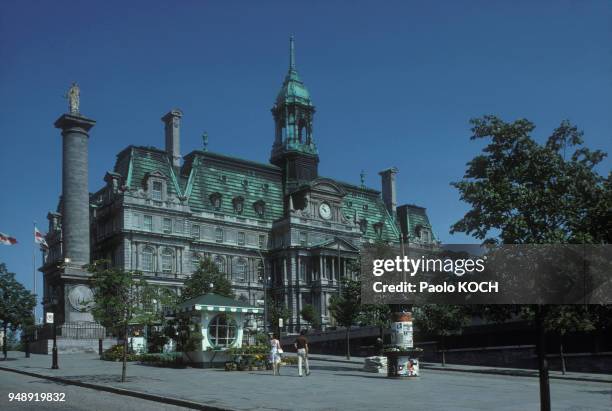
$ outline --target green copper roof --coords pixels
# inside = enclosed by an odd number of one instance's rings
[[[399,230],[392,217],[387,210],[379,195],[378,191],[366,188],[362,189],[350,184],[340,183],[347,192],[342,205],[342,212],[347,219],[358,222],[365,220],[365,232],[362,231],[364,239],[375,241],[380,240],[390,242],[399,242]],[[381,235],[376,234],[375,224],[381,224]]]
[[[125,177],[125,185],[133,190],[144,188],[145,176],[150,173],[159,172],[163,174],[168,180],[168,194],[178,196],[182,196],[182,191],[181,184],[174,172],[166,152],[153,147],[145,147],[131,146],[119,153],[114,171]]]
[[[190,169],[189,183],[185,194],[189,193],[188,203],[192,211],[197,212],[207,211],[226,214],[234,216],[265,220],[271,222],[283,216],[283,195],[280,175],[275,174],[269,175],[270,172],[278,173],[278,168],[253,162],[241,160],[208,152],[193,152],[186,157],[185,169]],[[259,201],[263,201],[266,208],[262,217],[256,212],[255,205]],[[220,195],[220,207],[216,209],[210,199],[216,194]],[[243,200],[243,208],[241,213],[235,212],[234,201]]]
[[[403,231],[408,231],[409,240],[418,238],[419,236],[417,232],[419,227],[429,229],[431,234],[431,240],[436,241],[437,239],[434,233],[426,212],[425,208],[415,205],[409,204],[411,205],[403,205],[398,208],[398,219]]]
[[[312,106],[310,95],[304,84],[299,77],[295,65],[295,59],[294,40],[292,36],[290,39],[290,60],[289,69],[282,86],[277,96],[276,102],[277,106],[290,103],[300,103],[308,106]]]

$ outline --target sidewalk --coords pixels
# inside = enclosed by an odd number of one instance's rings
[[[532,369],[524,369],[497,367],[477,366],[454,364],[447,364],[444,366],[438,363],[420,362],[421,368],[428,370],[489,374],[526,377],[533,377],[537,378],[539,375],[538,370]],[[562,380],[575,381],[595,382],[612,383],[612,374],[572,372],[568,372],[564,375],[559,371],[549,371],[549,378]],[[345,356],[326,355],[320,354],[312,354],[308,357],[313,360],[362,365],[364,361],[364,357],[353,357],[348,361]]]
[[[31,358],[24,358],[23,352],[9,352],[9,361],[0,361],[0,377],[9,378],[12,372],[62,383],[180,406],[186,408],[218,411],[225,410],[277,410],[324,411],[346,409],[355,411],[405,409],[407,397],[415,409],[477,411],[494,409],[504,411],[535,409],[539,408],[539,384],[537,378],[523,378],[512,375],[490,375],[480,372],[451,372],[467,368],[454,366],[430,368],[422,373],[421,377],[409,380],[388,379],[382,374],[362,372],[363,357],[348,361],[342,357],[314,355],[310,357],[311,376],[299,378],[296,366],[281,366],[281,377],[275,377],[268,371],[227,372],[221,369],[175,368],[161,368],[132,363],[127,364],[127,382],[120,383],[121,362],[100,361],[94,354],[59,355],[59,369],[51,370],[51,356],[32,354]],[[558,409],[574,409],[579,406],[594,410],[609,410],[610,378],[578,381],[558,379],[551,381],[551,399]],[[0,383],[0,397],[7,395]]]

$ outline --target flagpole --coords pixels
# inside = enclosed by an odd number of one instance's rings
[[[33,312],[34,316],[34,325],[38,324],[37,323],[36,309],[37,307],[37,295],[36,272],[36,223],[35,221],[33,222],[34,226],[34,238],[32,255],[33,267],[33,289],[35,301],[34,310]]]

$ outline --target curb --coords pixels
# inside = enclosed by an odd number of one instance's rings
[[[421,368],[430,370],[472,373],[483,374],[509,376],[539,378],[539,376],[536,369],[535,371],[535,375],[526,374],[525,372],[508,371],[494,370],[496,369],[486,370],[462,369],[460,368],[444,367],[428,365],[421,363]],[[594,378],[584,377],[561,376],[549,375],[549,379],[588,382],[603,383],[610,384],[611,380],[606,380]],[[330,359],[311,356],[309,359],[313,360],[361,365],[355,361],[336,359]],[[532,370],[524,370],[527,372]]]
[[[25,371],[7,367],[0,366],[0,371],[7,371],[32,377],[41,378],[69,385],[71,385],[127,396],[183,407],[193,409],[207,411],[235,411],[231,408],[224,408],[209,406],[192,401],[175,398],[125,389],[110,386],[106,386],[67,379],[62,377],[52,376]]]

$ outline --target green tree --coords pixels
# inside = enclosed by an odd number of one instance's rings
[[[586,331],[590,331],[594,330],[594,323],[595,321],[592,310],[589,309],[589,306],[577,305],[561,305],[557,306],[551,306],[547,312],[544,322],[546,329],[559,335],[559,350],[562,370],[562,374],[566,374],[566,363],[563,346],[564,338],[567,333],[571,332]]]
[[[271,297],[268,302],[268,318],[270,322],[272,330],[274,330],[274,333],[280,338],[281,329],[279,326],[279,320],[282,319],[285,323],[290,316],[291,316],[291,312],[280,298]]]
[[[530,136],[536,125],[524,119],[509,124],[494,116],[471,120],[473,134],[472,139],[488,139],[489,143],[478,156],[469,162],[463,180],[451,184],[460,191],[461,199],[472,206],[463,218],[452,226],[451,233],[464,232],[482,240],[507,244],[605,243],[609,243],[612,233],[609,211],[612,207],[612,172],[605,178],[596,172],[595,168],[607,155],[599,150],[592,151],[583,146],[582,133],[567,121],[563,121],[542,146]],[[567,158],[567,151],[573,148],[573,153]]]
[[[216,264],[208,257],[201,260],[197,270],[185,281],[182,291],[181,300],[184,301],[205,294],[212,292],[219,295],[234,298],[234,294],[231,282],[227,279],[226,275],[220,272]]]
[[[9,335],[9,331],[14,332],[19,329],[33,325],[33,311],[35,304],[35,300],[34,295],[15,279],[15,274],[8,271],[4,263],[0,263],[0,321],[2,324],[3,333],[4,337],[2,342],[4,359],[6,360],[7,356],[7,340]]]
[[[361,285],[360,281],[353,280],[344,276],[341,280],[341,289],[339,295],[333,295],[330,299],[329,311],[339,325],[346,328],[346,357],[350,360],[350,333],[352,325],[356,322],[361,312]]]
[[[600,150],[592,151],[583,145],[583,133],[567,121],[563,121],[551,134],[544,144],[539,144],[531,135],[536,126],[528,120],[522,119],[508,123],[495,116],[490,115],[471,120],[473,139],[483,139],[489,141],[481,153],[469,162],[463,180],[451,184],[459,190],[461,199],[472,207],[463,217],[451,227],[451,233],[462,232],[488,243],[521,244],[609,243],[612,233],[609,211],[612,207],[612,172],[605,178],[594,169],[608,155]],[[534,308],[538,333],[538,354],[540,374],[541,409],[550,409],[550,396],[548,382],[548,367],[545,354],[545,321],[547,308],[538,305]],[[502,321],[504,312],[502,308],[496,312],[498,321]],[[506,311],[507,316],[512,316],[512,308]]]
[[[144,279],[141,273],[124,271],[113,267],[106,261],[102,260],[94,262],[88,269],[92,273],[91,280],[94,302],[92,312],[95,319],[102,325],[112,330],[123,338],[122,376],[120,381],[125,382],[126,378],[128,343],[128,328],[131,323],[143,324],[149,322],[158,308],[155,298],[157,294],[155,288],[150,286]]]
[[[315,310],[314,306],[310,304],[305,304],[300,312],[301,317],[310,324],[312,328],[317,329],[320,327],[319,313]]]
[[[418,327],[426,332],[441,337],[442,366],[446,366],[446,337],[452,335],[461,333],[462,329],[469,321],[471,317],[469,309],[465,306],[459,305],[427,304],[412,308]]]
[[[376,326],[379,327],[379,334],[381,339],[384,339],[384,328],[388,327],[391,314],[391,309],[389,305],[383,304],[363,304],[361,307],[361,311],[358,317],[358,322],[362,325]]]

